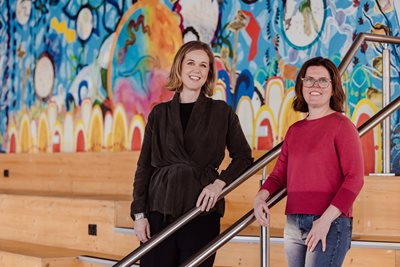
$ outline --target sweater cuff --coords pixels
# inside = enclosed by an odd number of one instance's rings
[[[348,215],[351,210],[353,203],[358,195],[348,189],[342,188],[337,192],[337,193],[331,203],[333,205],[339,209],[343,214]]]
[[[276,192],[280,189],[280,186],[277,184],[271,179],[267,179],[263,185],[262,185],[261,189],[267,190],[270,194],[270,196],[273,196],[275,193]]]

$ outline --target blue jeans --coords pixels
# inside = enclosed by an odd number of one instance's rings
[[[351,245],[352,225],[352,218],[340,217],[334,220],[332,223],[326,238],[326,251],[322,252],[322,244],[320,240],[313,252],[309,252],[305,243],[306,238],[312,227],[314,221],[320,217],[320,215],[296,214],[287,215],[287,218],[284,231],[284,245],[289,267],[340,267],[344,260],[345,256]]]

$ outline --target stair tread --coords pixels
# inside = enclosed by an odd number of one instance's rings
[[[88,251],[66,248],[50,246],[31,243],[12,240],[8,240],[0,239],[0,251],[3,251],[11,253],[24,255],[33,257],[42,258],[49,258],[72,257],[76,257],[82,255],[86,255],[109,259],[113,259],[117,260],[122,258],[123,256],[92,252]]]

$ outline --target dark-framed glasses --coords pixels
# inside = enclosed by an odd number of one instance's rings
[[[315,79],[311,77],[304,77],[303,79],[302,77],[303,85],[306,87],[310,87],[314,86],[316,82],[318,83],[319,87],[324,88],[328,87],[330,85],[331,81],[330,79],[324,78]]]

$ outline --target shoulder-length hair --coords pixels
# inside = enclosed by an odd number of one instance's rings
[[[332,61],[326,58],[320,57],[315,57],[305,62],[301,68],[297,76],[295,86],[295,92],[296,96],[293,105],[294,110],[302,112],[308,112],[308,106],[304,98],[303,93],[303,83],[302,78],[304,78],[307,70],[310,66],[321,66],[325,68],[329,72],[331,81],[332,91],[332,95],[330,99],[330,108],[338,112],[343,112],[344,110],[345,95],[344,92],[339,71],[335,65]]]
[[[209,45],[200,41],[191,41],[186,43],[180,48],[175,56],[170,72],[166,86],[167,90],[181,92],[183,88],[183,83],[181,77],[182,63],[185,57],[189,52],[197,50],[201,50],[205,52],[209,59],[209,70],[205,84],[202,86],[201,91],[208,96],[212,96],[215,85],[216,75],[216,70],[214,56]]]

